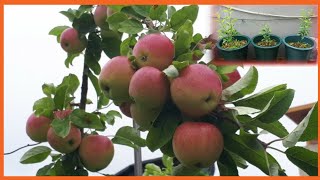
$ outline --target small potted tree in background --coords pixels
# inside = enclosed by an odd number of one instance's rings
[[[225,17],[224,15],[223,19],[219,13],[217,15],[218,21],[220,26],[218,32],[220,40],[219,40],[217,44],[217,49],[218,47],[220,57],[223,57],[225,61],[226,60],[243,60],[247,59],[247,56],[248,46],[250,42],[250,38],[246,36],[242,35],[240,35],[238,31],[235,28],[235,24],[237,21],[237,19],[231,17],[233,10],[230,8],[223,10],[224,14],[225,12]]]
[[[315,44],[314,40],[309,37],[310,29],[312,25],[311,17],[313,14],[313,12],[304,10],[302,12],[302,16],[300,19],[300,29],[297,35],[291,35],[284,38],[284,42],[286,51],[286,59],[291,60],[309,60],[313,49],[315,45]]]
[[[268,24],[265,24],[262,28],[259,35],[253,37],[252,42],[253,45],[255,50],[256,59],[259,60],[276,60],[277,58],[279,46],[281,45],[281,38],[275,35],[271,34],[271,30]]]

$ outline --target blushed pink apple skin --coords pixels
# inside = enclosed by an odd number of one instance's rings
[[[80,53],[86,48],[87,42],[85,36],[80,37],[80,36],[77,30],[73,28],[66,28],[62,33],[60,37],[60,43],[62,48],[68,53],[74,54],[76,53]]]
[[[226,74],[229,78],[230,79],[226,82],[224,82],[222,83],[223,89],[225,89],[232,85],[240,79],[241,79],[241,77],[238,71],[239,70],[236,70],[231,73],[227,74]]]
[[[131,103],[127,102],[122,103],[119,107],[120,111],[126,116],[131,118],[132,117],[131,114],[130,109]]]
[[[172,80],[170,90],[173,101],[181,111],[186,115],[193,117],[200,117],[208,114],[215,109],[220,101],[222,92],[222,84],[219,75],[215,72],[205,65],[201,64],[192,64],[185,68],[181,71],[178,77]]]
[[[81,161],[86,169],[93,172],[99,171],[105,168],[109,165],[113,158],[114,154],[114,147],[112,142],[108,137],[99,135],[90,135],[83,138],[79,148],[79,154]]]
[[[169,96],[169,82],[164,73],[161,71],[153,67],[141,67],[132,77],[129,87],[129,94],[137,105],[150,108],[158,108],[164,105],[164,104],[167,100]]]
[[[176,157],[184,166],[191,167],[204,168],[208,167],[218,160],[223,150],[224,144],[223,137],[219,129],[213,125],[209,123],[203,122],[186,122],[178,126],[174,134],[173,139],[173,150]]]
[[[81,130],[76,127],[72,125],[69,133],[65,138],[59,137],[54,131],[52,127],[49,128],[47,136],[48,141],[51,147],[57,151],[63,153],[70,153],[76,150],[79,146],[81,142]]]
[[[101,28],[105,28],[103,27],[106,26],[107,23],[106,22],[108,16],[108,12],[109,8],[107,6],[103,5],[98,5],[95,10],[94,13],[93,18],[94,16],[94,21],[97,26]]]
[[[50,127],[52,120],[44,116],[42,116],[36,117],[35,114],[31,114],[28,119],[26,125],[26,132],[30,139],[36,142],[46,142],[47,140],[47,133]]]
[[[155,33],[157,34],[150,34],[145,36],[138,40],[136,44],[133,49],[133,54],[136,58],[136,63],[137,63],[139,67],[150,66],[154,67],[160,70],[163,70],[167,68],[172,63],[174,56],[174,46],[170,39],[165,36],[161,34]]]
[[[130,102],[129,89],[130,80],[135,72],[131,65],[131,63],[127,57],[123,56],[117,56],[108,61],[103,67],[99,76],[99,83],[101,88],[106,96],[113,100],[118,102],[119,103],[126,102]]]

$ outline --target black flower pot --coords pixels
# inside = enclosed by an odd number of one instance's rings
[[[270,37],[271,39],[276,41],[276,45],[272,46],[259,46],[258,44],[263,38],[263,36],[262,35],[258,35],[254,37],[253,36],[252,43],[254,47],[256,58],[258,60],[265,61],[276,60],[277,58],[279,48],[282,42],[281,38],[275,35],[270,35]]]
[[[224,60],[231,61],[246,60],[247,58],[248,51],[248,47],[250,43],[250,39],[248,36],[242,35],[238,35],[233,37],[238,40],[246,40],[247,42],[245,45],[239,48],[233,49],[226,49],[222,48],[223,39],[220,39],[217,44],[217,47],[219,51],[219,55],[221,58],[222,56]]]
[[[284,41],[286,53],[285,52],[286,58],[287,60],[292,61],[308,61],[310,58],[310,56],[312,53],[313,48],[314,50],[315,44],[314,40],[308,37],[304,37],[302,40],[301,37],[297,35],[289,35],[291,36],[286,36],[283,41]],[[307,48],[299,48],[291,46],[289,43],[294,42],[298,42],[298,41],[310,44],[311,47]]]

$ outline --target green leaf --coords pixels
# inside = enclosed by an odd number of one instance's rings
[[[63,154],[55,154],[51,153],[50,155],[52,158],[52,160],[53,162],[58,160],[58,158],[59,160],[62,155]]]
[[[172,16],[170,20],[171,27],[175,30],[178,30],[188,19],[192,21],[192,23],[194,23],[197,17],[199,8],[197,5],[189,5],[191,6],[186,6],[172,14]],[[169,9],[169,12],[173,10],[171,10]],[[172,7],[171,5],[170,7]],[[170,17],[170,13],[169,14]]]
[[[79,18],[75,18],[73,21],[72,26],[81,34],[85,34],[90,32],[94,32],[96,28],[96,25],[93,18],[93,15],[91,14],[83,13]]]
[[[70,121],[69,118],[65,118],[67,119],[54,119],[51,124],[51,126],[53,129],[56,135],[62,138],[64,138],[69,134],[71,127]]]
[[[146,139],[147,147],[153,152],[158,149],[164,146],[172,138],[176,128],[179,124],[180,123],[180,119],[179,115],[175,112],[169,112],[164,111],[160,113],[160,114],[149,131],[149,132]]]
[[[238,115],[242,115],[253,114],[260,112],[260,110],[254,108],[241,106],[237,106],[233,107],[230,107],[230,109],[232,109],[236,110]]]
[[[73,124],[74,123],[77,126],[81,128],[89,128],[101,131],[105,130],[105,125],[101,122],[99,117],[98,116],[98,115],[92,113],[88,113],[80,109],[76,109],[70,114],[69,118]]]
[[[183,61],[179,62],[177,61],[173,61],[172,66],[173,64],[175,68],[179,71],[180,71],[190,65],[190,61]]]
[[[75,74],[69,74],[69,75],[64,77],[62,83],[59,85],[58,85],[57,89],[62,86],[68,86],[67,93],[68,94],[74,95],[75,91],[77,90],[80,85],[80,82],[78,78]]]
[[[128,17],[126,16],[127,15],[121,12],[118,12],[113,14],[107,18],[107,21],[109,25],[109,28],[114,31],[117,31],[120,27],[120,23],[126,20],[128,20]]]
[[[46,98],[42,98],[36,101],[33,106],[33,110],[35,111],[35,115],[38,116],[45,116],[49,118],[51,118],[53,114],[53,110],[55,109],[55,104],[52,98],[48,97],[44,97]]]
[[[287,88],[286,84],[280,84],[282,85],[278,85],[274,86],[264,89],[257,93],[253,95],[246,98],[241,99],[235,102],[232,103],[237,106],[242,106],[251,107],[262,110],[273,97],[275,92],[284,90]]]
[[[118,33],[110,30],[106,30],[108,31],[103,31],[102,35],[101,33],[102,39],[101,47],[104,52],[110,59],[112,58],[120,55],[120,47],[122,40],[121,42],[121,38]]]
[[[100,89],[98,78],[90,71],[89,70],[88,76],[96,92],[97,97],[100,97],[102,93],[101,92],[101,87]],[[98,106],[99,108],[99,105]]]
[[[91,11],[93,7],[93,5],[80,5],[78,9],[78,10],[80,13],[91,12]]]
[[[288,132],[284,126],[278,121],[277,121],[270,123],[264,123],[256,119],[252,118],[249,116],[237,116],[238,120],[245,126],[251,126],[258,127],[267,131],[277,136],[278,137],[282,138],[288,135]]]
[[[219,170],[220,176],[238,176],[238,172],[237,167],[232,157],[228,152],[224,150],[220,156],[218,162],[217,162]]]
[[[163,73],[167,74],[165,75],[172,78],[178,77],[179,76],[179,72],[175,66],[174,65],[170,65],[169,67],[163,70]]]
[[[124,9],[125,5],[108,5],[108,8],[112,9],[113,11],[118,12],[122,10],[123,7]]]
[[[139,147],[145,147],[146,145],[146,141],[139,136],[137,130],[133,128],[128,126],[123,126],[125,127],[120,128],[117,132],[115,136],[112,140],[113,143],[118,144],[124,145],[135,148],[135,149]]]
[[[292,102],[294,95],[294,90],[290,89],[285,89],[287,90],[279,91],[275,92],[273,97],[268,103],[266,106],[256,118],[257,119],[262,122],[267,123],[271,123],[276,121],[280,119],[288,110]]]
[[[125,13],[126,14],[131,17],[141,20],[145,18],[142,16],[133,9],[132,6],[125,6],[127,7],[123,7],[121,10],[121,12]]]
[[[184,24],[178,29],[177,34],[179,34],[183,31],[187,31],[192,37],[193,33],[193,23],[192,21],[188,19],[189,20],[186,20]],[[191,39],[191,43],[193,40],[193,36]]]
[[[70,27],[68,26],[57,26],[55,27],[49,31],[49,35],[57,36],[57,37],[61,35],[61,33],[66,29]]]
[[[268,163],[267,164],[265,151],[261,144],[258,142],[256,136],[247,134],[248,135],[240,135],[232,134],[234,135],[230,135],[224,136],[224,141],[225,149],[231,152],[236,154],[251,164],[257,167],[267,175],[271,175],[270,172],[270,165],[275,166],[273,165],[277,165],[280,172],[280,168],[276,160],[269,154],[267,154],[268,159]]]
[[[65,103],[67,95],[67,93],[68,85],[61,85],[63,86],[58,86],[57,89],[56,93],[54,97],[54,101],[56,109],[61,110],[65,107]]]
[[[305,141],[317,139],[318,135],[318,103],[316,103],[314,107],[311,109],[307,115],[299,124],[282,142],[284,147],[293,147],[299,140],[301,141]]]
[[[237,166],[241,168],[246,169],[248,166],[247,162],[242,158],[239,156],[231,152],[228,152],[229,154],[232,158]]]
[[[59,12],[68,18],[70,22],[73,22],[76,17],[77,17],[76,12],[77,14],[77,10],[74,10],[70,8],[66,11],[61,11]]]
[[[101,93],[99,97],[98,96],[98,101],[97,108],[99,109],[103,107],[101,106],[105,106],[109,104],[109,98],[107,96],[106,97],[104,93]]]
[[[141,22],[138,21],[133,19],[129,19],[124,21],[119,24],[120,28],[117,30],[120,32],[122,32],[130,34],[136,34],[142,31],[143,30],[143,26],[142,26]]]
[[[318,101],[314,106],[310,111],[311,111],[311,115],[310,115],[308,124],[300,138],[299,141],[306,141],[318,139]]]
[[[42,85],[42,89],[43,93],[49,97],[51,97],[52,94],[53,96],[56,92],[56,88],[53,83],[48,84],[46,83]]]
[[[302,147],[291,147],[285,151],[286,155],[291,162],[293,163],[308,174],[308,175],[313,176],[317,176],[318,174],[318,153],[311,151]]]
[[[177,38],[174,44],[175,46],[175,56],[178,57],[183,54],[188,52],[191,46],[192,38],[192,34],[185,30],[181,31],[177,34]]]
[[[197,168],[192,168],[185,166],[181,164],[178,164],[180,165],[174,167],[173,170],[173,171],[172,175],[175,176],[199,176],[204,175],[201,170],[203,169]]]
[[[101,56],[102,49],[101,46],[101,38],[95,33],[90,33],[88,37],[88,42],[85,54],[85,62],[94,73],[98,75],[99,73],[100,75],[101,68],[99,63],[97,62],[100,60]]]
[[[153,6],[150,11],[150,18],[153,20],[163,21],[166,20],[162,17],[164,17],[164,14],[166,19],[166,15],[167,5],[156,5],[158,6]]]
[[[20,162],[20,163],[24,164],[28,164],[37,163],[44,161],[50,154],[51,153],[51,149],[49,147],[43,146],[36,146],[38,147],[34,147],[29,150],[21,157]]]
[[[236,70],[237,70],[238,65],[225,65],[223,66],[217,66],[217,73],[222,74],[228,74],[234,72]]]
[[[151,9],[152,6],[148,5],[135,5],[137,6],[132,6],[132,8],[135,12],[144,17],[148,17],[150,13]]]
[[[203,38],[201,34],[199,33],[198,33],[194,35],[193,38],[193,42],[197,43],[201,41]]]
[[[49,163],[51,164],[46,165],[38,170],[36,174],[36,176],[48,176],[51,174],[49,173],[51,168],[53,167],[54,163]]]
[[[72,54],[68,53],[68,55],[65,61],[65,65],[68,69],[71,64],[72,66],[72,63],[74,59],[75,58],[79,56],[80,54],[81,53],[76,54]]]
[[[105,117],[106,118],[106,122],[111,125],[114,125],[115,117],[117,117],[122,118],[121,114],[117,111],[113,110],[112,110],[108,111],[108,112]]]
[[[193,52],[187,52],[189,53],[185,53],[178,56],[175,61],[183,62],[184,61],[190,61],[190,63],[193,59]]]
[[[255,89],[258,81],[258,72],[257,70],[253,65],[246,74],[245,76],[244,76],[239,80],[235,83],[229,87],[223,90],[222,96],[222,100],[229,101],[237,100],[238,99],[243,97],[248,94],[252,93]]]
[[[129,56],[127,55],[131,54],[133,48],[137,41],[134,36],[130,36],[132,37],[129,37],[122,42],[120,46],[120,52],[121,56]]]
[[[171,19],[172,15],[176,12],[176,10],[174,6],[168,6],[168,19]]]

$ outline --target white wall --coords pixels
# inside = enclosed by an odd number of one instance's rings
[[[63,77],[70,73],[81,75],[83,59],[79,58],[74,60],[74,66],[67,70],[64,65],[66,54],[56,42],[55,37],[47,35],[50,29],[58,25],[70,25],[70,22],[62,15],[57,12],[67,9],[72,6],[5,6],[4,22],[5,43],[4,48],[5,52],[4,57],[5,72],[4,73],[5,82],[4,87],[5,98],[4,103],[4,151],[7,152],[32,142],[25,133],[25,124],[27,119],[32,112],[32,107],[35,100],[43,97],[41,89],[42,84],[51,82],[56,84],[60,83]],[[288,83],[288,87],[292,88],[296,90],[296,96],[293,103],[294,106],[317,101],[317,89],[318,85],[317,74],[317,68],[314,66],[293,66],[289,67],[279,66],[266,66],[262,67],[258,67],[260,77],[259,79],[258,90],[268,86],[283,83]],[[39,164],[29,165],[20,165],[19,160],[27,148],[14,154],[5,157],[5,164],[4,171],[5,175],[35,175],[36,171],[44,165],[49,163],[49,160]],[[101,172],[106,173],[114,173],[122,169],[133,162],[133,150],[127,147],[115,145],[115,156],[110,166]],[[199,17],[195,24],[195,31],[207,35],[210,33],[209,25],[210,19],[210,7],[206,6],[200,6]],[[298,175],[298,170],[283,155],[276,152],[270,151],[287,171],[287,175]],[[109,135],[114,134],[119,127],[132,124],[132,120],[128,118],[118,119],[113,127],[109,126],[104,134]],[[244,170],[240,170],[240,175],[264,175],[261,171],[253,167]],[[148,149],[143,148],[143,159],[148,159],[161,156],[160,152],[151,153]],[[292,130],[296,125],[285,117],[280,120],[287,128],[288,130]],[[88,96],[95,102],[95,92],[90,84]],[[275,137],[269,135],[263,135],[263,140],[269,141]],[[103,56],[100,61],[101,65],[105,64],[109,58]],[[250,68],[246,66],[244,69],[239,69],[242,75]],[[94,105],[88,106],[88,110],[94,110]],[[75,96],[79,96],[80,92],[78,90]],[[117,109],[113,105],[110,109]],[[276,147],[281,143],[275,143]],[[96,172],[91,175],[98,175]]]

